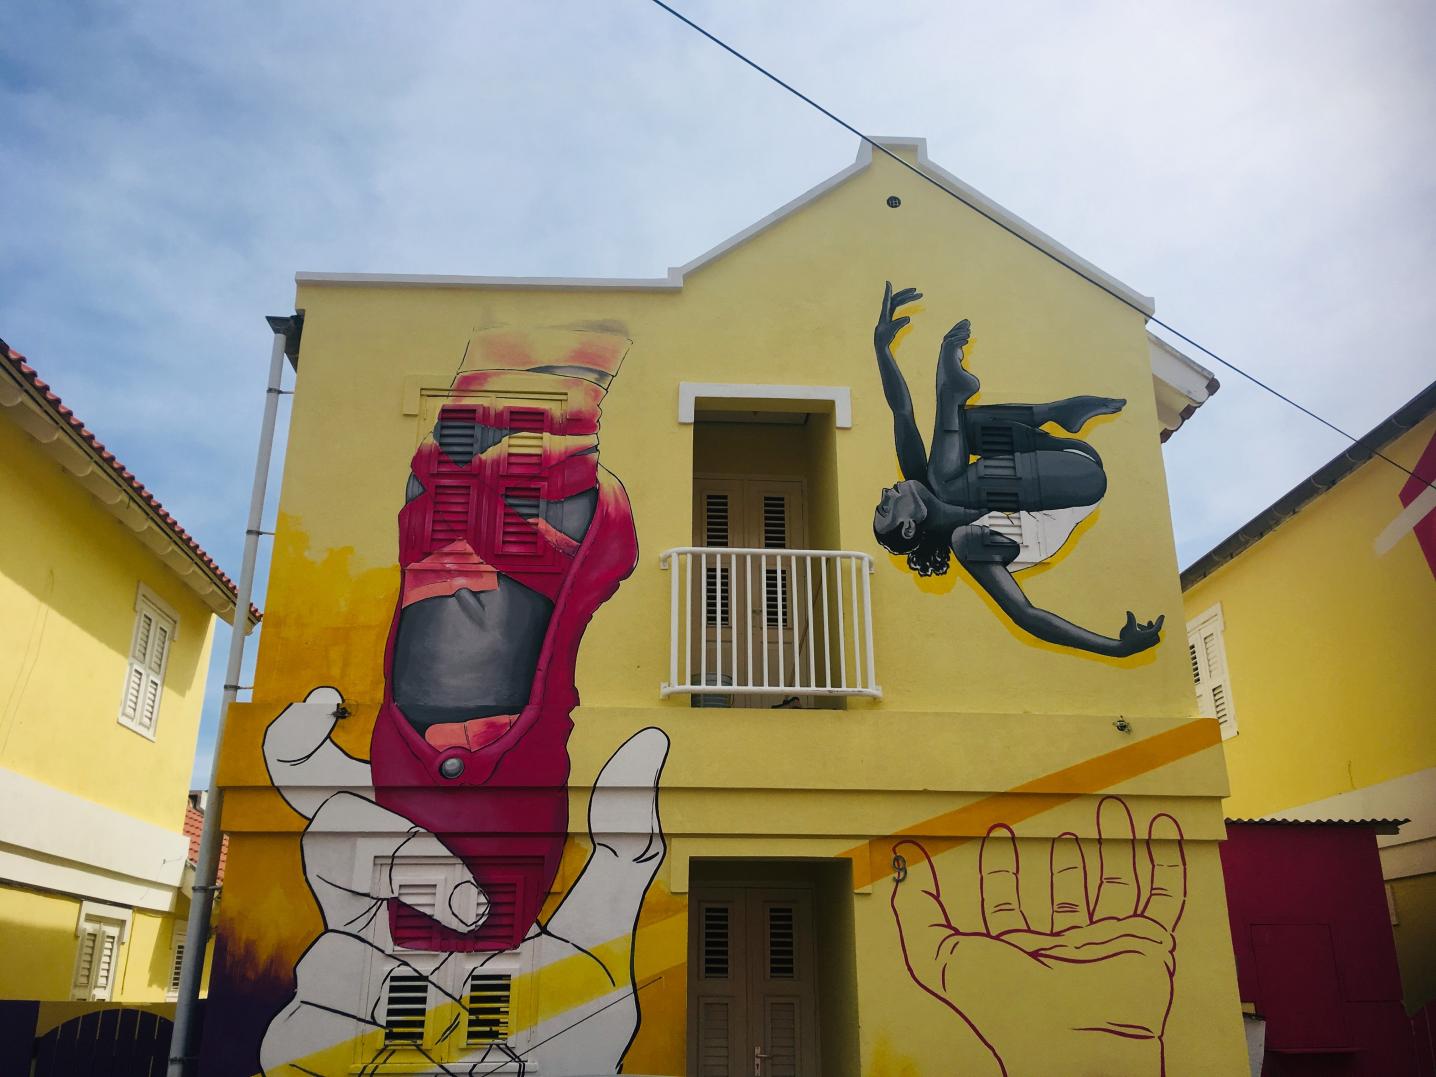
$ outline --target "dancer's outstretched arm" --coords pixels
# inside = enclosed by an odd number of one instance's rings
[[[1164,616],[1158,616],[1154,622],[1139,623],[1131,611],[1117,638],[1106,637],[1076,625],[1049,611],[1034,606],[1013,577],[1008,567],[1018,551],[1017,543],[981,525],[974,524],[958,528],[953,532],[952,547],[959,561],[1012,621],[1025,631],[1043,641],[1108,656],[1123,657],[1145,650],[1159,643]]]
[[[928,479],[927,452],[915,422],[909,389],[892,353],[891,346],[896,335],[910,320],[908,316],[894,317],[897,308],[922,297],[915,288],[905,288],[893,294],[891,282],[886,282],[880,315],[874,329],[874,347],[885,397],[893,415],[895,447],[904,478],[926,483]]]

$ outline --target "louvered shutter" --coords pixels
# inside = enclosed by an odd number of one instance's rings
[[[1224,738],[1234,735],[1237,730],[1224,644],[1224,624],[1219,606],[1188,624],[1188,659],[1196,693],[1198,714],[1216,718],[1220,724]]]
[[[152,737],[158,722],[167,662],[175,630],[175,622],[142,596],[137,603],[136,620],[119,718],[121,723]]]
[[[480,1046],[505,1042],[510,1036],[511,979],[507,974],[485,972],[481,970],[471,974],[466,997],[466,1046]]]
[[[185,951],[185,945],[187,934],[187,925],[177,924],[174,929],[171,968],[166,998],[170,1001],[177,999],[178,995]]]
[[[787,496],[782,494],[762,494],[760,502],[762,548],[780,550],[789,548],[789,506]],[[769,627],[788,627],[790,623],[788,572],[786,565],[767,568],[764,579],[766,622]]]
[[[387,987],[384,1017],[384,1044],[389,1045],[421,1045],[424,1040],[428,994],[428,981],[417,972],[397,971],[390,976]]]
[[[89,923],[82,932],[72,993],[73,998],[85,1000],[109,1000],[112,994],[114,977],[116,972],[120,935],[118,927],[103,923]]]
[[[703,531],[700,544],[707,547],[732,547],[732,507],[730,495],[726,492],[706,492],[703,496]],[[706,624],[728,626],[731,622],[729,565],[710,565],[705,572],[704,606]]]

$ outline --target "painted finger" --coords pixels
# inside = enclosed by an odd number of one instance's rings
[[[587,948],[633,933],[641,902],[664,857],[665,847],[658,807],[658,786],[669,748],[668,736],[657,728],[647,728],[635,734],[616,751],[597,777],[589,805],[589,828],[593,849],[587,864],[546,926],[551,933]]]
[[[296,988],[292,1000],[269,1022],[260,1047],[260,1065],[266,1076],[331,1072],[351,1062],[357,1022],[375,1029],[383,1027],[382,1007],[383,983],[391,971],[402,963],[352,935],[338,932],[323,932],[300,958],[295,968]]]
[[[1135,830],[1131,813],[1124,801],[1115,797],[1104,797],[1099,804],[1097,814],[1100,880],[1094,902],[1092,917],[1094,921],[1112,917],[1120,918],[1133,915],[1137,911],[1138,893],[1135,853]]]
[[[894,309],[900,305],[919,300],[922,298],[922,293],[915,288],[905,288],[892,296],[891,303]]]
[[[1051,929],[1053,933],[1090,923],[1091,917],[1088,901],[1085,864],[1080,844],[1075,834],[1068,832],[1053,840],[1050,857],[1051,901],[1052,914]]]
[[[961,936],[953,926],[943,903],[935,867],[923,846],[913,841],[902,841],[893,846],[894,855],[903,857],[907,865],[907,876],[902,882],[894,882],[891,902],[905,964],[913,980],[934,994],[942,995],[945,989],[943,971],[955,952]]]
[[[1022,910],[1019,889],[1019,862],[1015,836],[1011,828],[1003,824],[994,824],[984,837],[979,854],[979,862],[982,914],[985,927],[989,935],[1000,935],[1006,932],[1030,929]]]
[[[1163,942],[1157,942],[1139,935],[1119,935],[1099,942],[1076,946],[1064,939],[1033,952],[1033,956],[1043,960],[1073,963],[1092,963],[1125,956],[1138,956],[1150,959],[1165,958],[1171,948]]]
[[[884,294],[880,311],[880,321],[885,320],[889,317],[891,311],[892,299],[892,286],[891,281],[885,281],[885,287]]]
[[[425,907],[417,910],[456,932],[467,933],[482,925],[489,912],[488,895],[475,882],[467,867],[434,835],[364,797],[347,792],[331,795],[319,808],[300,842],[305,874],[328,928],[366,934],[375,928],[375,918],[386,917],[385,901],[399,897],[399,882],[394,865],[407,859],[444,864],[444,870],[433,872],[434,891],[426,896]]]
[[[1187,886],[1187,872],[1182,831],[1176,819],[1167,813],[1159,813],[1152,818],[1148,828],[1147,848],[1151,869],[1151,885],[1142,914],[1171,931],[1175,930],[1184,910]]]
[[[269,725],[263,737],[263,753],[271,782],[290,806],[306,818],[311,818],[330,794],[341,789],[369,788],[372,784],[369,765],[347,754],[332,741],[331,734],[337,721],[336,712],[344,701],[336,688],[325,686],[312,690],[303,702],[290,704]]]

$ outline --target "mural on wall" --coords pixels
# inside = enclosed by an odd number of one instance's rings
[[[1174,995],[1176,931],[1186,903],[1187,873],[1182,830],[1173,816],[1161,812],[1150,819],[1145,845],[1146,865],[1139,871],[1136,832],[1131,811],[1122,799],[1105,796],[1097,806],[1097,871],[1090,881],[1081,843],[1073,833],[1063,833],[1050,846],[1049,930],[1028,918],[1035,904],[1021,893],[1019,856],[1014,832],[1002,823],[990,828],[980,846],[978,876],[982,924],[966,931],[951,923],[933,861],[920,843],[906,840],[894,846],[896,874],[891,900],[903,959],[914,982],[959,1017],[995,1057],[1004,1077],[1049,1074],[1053,1057],[1062,1059],[1067,1072],[1146,1075],[1165,1074],[1164,1034]]]
[[[350,1066],[421,1060],[443,1073],[616,1071],[639,1025],[632,943],[639,908],[665,853],[655,798],[669,741],[657,728],[638,732],[613,755],[594,783],[588,815],[593,854],[557,909],[541,924],[538,916],[557,874],[568,829],[568,752],[577,650],[591,616],[635,568],[638,541],[622,484],[597,463],[600,404],[630,342],[621,334],[585,327],[524,333],[491,330],[474,337],[429,434],[414,455],[399,526],[400,589],[385,651],[385,687],[366,762],[345,753],[330,736],[347,711],[339,691],[325,686],[285,710],[266,731],[263,749],[272,781],[289,805],[308,821],[301,844],[305,877],[323,915],[324,930],[297,962],[294,994],[270,1023],[260,1052],[265,1073],[349,1072]],[[533,984],[540,974],[553,983],[540,1010]]]
[[[915,420],[910,392],[892,351],[895,337],[911,319],[897,311],[922,297],[915,288],[894,291],[888,281],[874,332],[875,352],[885,397],[893,415],[895,444],[903,480],[884,491],[874,516],[874,536],[888,552],[906,556],[909,568],[922,576],[946,574],[953,556],[1015,625],[1041,641],[1106,656],[1125,657],[1157,645],[1165,616],[1143,623],[1131,611],[1115,637],[1100,635],[1032,604],[1012,573],[1053,558],[1106,493],[1107,480],[1099,454],[1086,442],[1042,429],[1051,423],[1075,435],[1092,419],[1122,411],[1125,399],[1081,395],[1043,404],[970,405],[981,383],[964,365],[964,349],[970,338],[970,321],[960,320],[943,338],[937,360],[936,416],[930,448],[925,446]]]

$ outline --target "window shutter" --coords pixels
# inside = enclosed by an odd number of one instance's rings
[[[137,602],[136,623],[119,718],[120,722],[146,735],[152,735],[157,724],[168,657],[175,630],[174,620],[164,614],[149,601],[142,597]]]
[[[724,904],[707,904],[702,908],[701,975],[703,979],[727,979],[730,974],[730,928],[731,906]]]
[[[1224,625],[1219,606],[1188,624],[1188,657],[1196,694],[1198,714],[1218,719],[1224,739],[1234,735],[1237,729],[1224,646]]]
[[[173,935],[173,949],[170,976],[166,996],[168,1001],[175,1001],[178,996],[184,957],[187,932],[187,924],[176,924]]]
[[[388,980],[384,1022],[384,1044],[389,1045],[417,1045],[423,1042],[426,1019],[428,984],[424,976],[411,971],[395,971]]]
[[[475,971],[470,978],[467,995],[466,1046],[479,1046],[505,1042],[510,1034],[511,979],[510,975]]]
[[[72,993],[73,998],[85,1000],[109,1000],[112,993],[119,941],[119,928],[105,924],[90,923],[85,926],[81,938]]]
[[[729,576],[729,566],[721,564],[722,555],[718,555],[719,564],[709,566],[706,572],[704,599],[705,618],[708,625],[728,626],[731,622]],[[709,547],[731,547],[731,507],[728,493],[711,493],[704,494],[703,509],[704,515],[702,545]]]
[[[768,959],[770,979],[797,979],[796,955],[795,912],[793,907],[788,905],[769,905],[768,910]]]
[[[761,505],[762,546],[766,549],[784,549],[788,547],[789,524],[787,498],[780,494],[762,496]],[[769,627],[787,627],[789,623],[788,596],[788,569],[780,566],[768,568],[765,574],[766,622]]]

